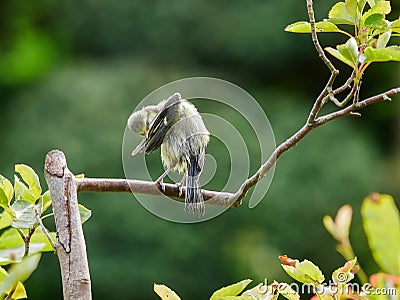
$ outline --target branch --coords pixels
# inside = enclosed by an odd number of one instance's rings
[[[307,10],[309,18],[311,29],[311,34],[313,43],[321,59],[332,73],[337,73],[336,76],[339,72],[334,66],[330,60],[326,56],[324,51],[319,42],[315,26],[315,17],[313,7],[313,1],[311,0],[306,0],[307,4]]]
[[[392,101],[391,97],[395,95],[400,94],[400,87],[397,87],[377,95],[368,98],[358,102],[356,102],[342,109],[320,117],[316,121],[316,125],[319,126],[337,118],[350,115],[355,111],[366,107],[370,105],[378,102],[387,101]]]
[[[45,176],[50,192],[57,232],[57,241],[55,246],[60,265],[62,278],[64,299],[91,299],[91,286],[89,268],[86,253],[86,247],[78,208],[77,187],[75,176],[71,173],[67,167],[65,156],[61,151],[53,150],[46,155],[45,166]]]
[[[362,101],[358,101],[358,95],[360,83],[354,83],[353,87],[345,99],[341,102],[337,101],[334,96],[350,88],[355,76],[354,71],[345,83],[340,87],[333,91],[333,84],[339,72],[325,54],[319,42],[315,26],[315,19],[312,0],[306,0],[311,30],[312,41],[319,56],[331,73],[330,77],[325,87],[315,101],[304,126],[284,142],[279,145],[267,160],[254,175],[245,181],[234,195],[233,199],[236,205],[240,205],[248,190],[260,181],[272,167],[283,153],[297,144],[301,140],[312,130],[328,122],[341,117],[354,115],[359,116],[355,111],[377,102],[389,100],[391,96],[400,93],[400,88],[395,88],[380,94],[366,99]],[[321,117],[317,117],[322,107],[330,100],[340,107],[345,106],[352,97],[354,99],[353,103],[345,108]]]
[[[359,84],[354,83],[355,74],[354,71],[344,84],[338,88],[333,89],[334,82],[339,72],[326,56],[318,40],[315,25],[315,18],[312,4],[312,0],[306,0],[311,27],[312,40],[319,56],[325,64],[331,73],[326,85],[315,101],[305,124],[294,134],[275,149],[268,159],[258,170],[255,174],[243,182],[239,189],[234,193],[204,190],[203,193],[206,203],[210,204],[214,204],[226,207],[231,206],[239,206],[246,195],[248,190],[260,181],[274,165],[280,156],[299,142],[310,132],[314,129],[328,122],[344,116],[359,116],[360,114],[356,111],[377,102],[390,100],[393,95],[400,94],[400,87],[396,88],[368,98],[358,102],[358,94]],[[157,195],[164,195],[182,200],[185,198],[185,188],[181,195],[177,186],[172,184],[165,184],[165,191],[161,192],[158,186],[153,182],[137,180],[84,178],[76,180],[78,192],[130,192]],[[319,110],[330,100],[342,109],[319,117],[318,116]],[[349,89],[352,89],[342,102],[335,99],[335,96]],[[353,102],[348,106],[343,108],[348,102],[353,97]]]
[[[84,178],[80,179],[76,179],[78,192],[130,192],[159,196],[163,195],[176,198],[184,201],[186,190],[184,187],[180,196],[179,194],[179,188],[174,184],[164,183],[165,188],[165,192],[160,191],[156,183],[148,181],[137,180],[119,179],[93,178]],[[207,204],[213,204],[225,207],[231,206],[234,201],[230,200],[234,197],[232,193],[203,190],[203,196]]]
[[[374,103],[391,100],[392,95],[400,94],[400,87],[394,88],[388,91],[365,99],[340,110],[317,118],[311,126],[307,121],[298,131],[285,141],[278,146],[263,165],[258,170],[255,174],[242,183],[238,191],[234,193],[203,190],[203,195],[207,204],[212,204],[227,207],[231,206],[235,207],[240,205],[248,190],[260,181],[272,167],[283,153],[293,147],[307,135],[312,130],[328,122],[344,116],[359,115],[354,112]],[[154,182],[138,180],[97,178],[84,178],[80,179],[76,179],[78,192],[132,192],[159,196],[164,195],[185,201],[185,188],[180,196],[178,187],[174,184],[165,183],[165,192],[161,192]]]

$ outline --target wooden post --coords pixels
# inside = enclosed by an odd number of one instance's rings
[[[50,191],[57,232],[56,252],[59,260],[61,270],[64,299],[92,299],[90,275],[86,251],[86,247],[78,208],[77,189],[76,177],[68,170],[64,153],[58,150],[52,150],[46,155],[45,166],[45,177]]]

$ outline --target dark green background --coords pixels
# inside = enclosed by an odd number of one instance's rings
[[[277,142],[285,140],[303,124],[314,99],[318,94],[329,74],[315,52],[309,36],[285,33],[283,29],[287,24],[308,18],[304,0],[204,1],[197,0],[143,1],[73,0],[65,1],[43,0],[2,0],[0,4],[0,173],[12,179],[14,163],[28,163],[42,176],[44,157],[49,150],[59,148],[66,153],[70,169],[76,173],[85,173],[87,177],[124,177],[121,159],[121,144],[127,118],[139,101],[154,89],[171,81],[191,76],[206,76],[222,78],[243,87],[258,100],[271,122]],[[93,211],[92,218],[84,226],[95,299],[158,299],[151,289],[154,282],[168,285],[185,299],[207,299],[217,288],[245,278],[254,279],[256,283],[267,280],[289,280],[280,266],[278,255],[284,254],[301,259],[307,258],[320,265],[326,276],[344,261],[335,251],[335,243],[322,226],[321,220],[324,214],[334,215],[341,204],[350,203],[355,209],[352,236],[356,253],[368,273],[379,270],[369,255],[358,212],[362,199],[372,191],[386,192],[398,197],[400,168],[399,144],[399,96],[392,103],[379,104],[362,111],[363,117],[335,121],[318,129],[280,159],[271,187],[262,203],[250,211],[246,205],[228,211],[216,219],[196,225],[175,224],[158,218],[148,212],[129,194],[81,194],[78,199]],[[55,254],[44,254],[38,269],[26,283],[30,299],[61,298],[61,279]],[[373,65],[365,77],[362,97],[399,85],[398,63]],[[325,18],[333,0],[315,1],[317,19]],[[341,36],[327,35],[320,38],[325,47],[344,41]],[[338,80],[344,80],[349,71],[346,66],[336,63],[344,70]],[[391,18],[398,18],[399,7],[397,3]],[[224,184],[216,177],[209,187]],[[158,161],[155,153],[149,160]],[[221,150],[220,160],[226,152]],[[52,222],[45,223],[52,229]]]

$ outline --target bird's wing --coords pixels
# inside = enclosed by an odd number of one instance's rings
[[[145,147],[146,143],[146,139],[142,139],[142,140],[135,148],[132,152],[131,155],[134,156],[139,153],[142,152]]]
[[[151,124],[147,135],[145,147],[145,153],[148,154],[154,151],[162,145],[165,136],[171,127],[176,121],[178,106],[182,98],[179,93],[176,93],[169,98],[168,98],[164,106],[160,111],[155,117]]]

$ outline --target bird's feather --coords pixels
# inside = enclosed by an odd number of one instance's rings
[[[133,156],[137,155],[137,154],[142,152],[145,147],[146,143],[146,139],[144,138],[135,148],[132,152],[131,155]]]
[[[148,154],[154,151],[160,147],[163,142],[165,136],[171,127],[176,121],[176,115],[178,110],[178,106],[182,98],[181,98],[180,94],[176,93],[169,98],[168,98],[164,106],[160,111],[155,117],[151,124],[148,132],[146,138],[145,153]]]

